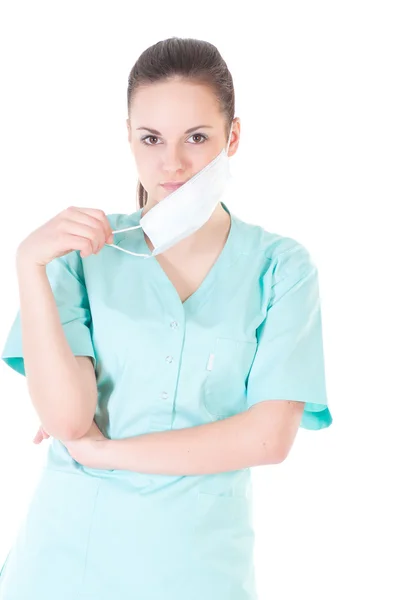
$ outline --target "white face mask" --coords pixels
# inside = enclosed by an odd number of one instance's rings
[[[114,244],[106,244],[117,249],[136,256],[142,256],[147,258],[160,254],[201,228],[209,219],[220,201],[231,178],[228,153],[233,126],[231,125],[227,146],[221,151],[219,155],[189,180],[148,211],[140,220],[140,225],[113,231],[114,234],[136,229],[141,227],[153,244],[154,248],[151,254],[140,254],[126,250]]]

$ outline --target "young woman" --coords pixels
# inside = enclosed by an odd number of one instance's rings
[[[299,426],[315,430],[332,424],[325,387],[321,315],[317,270],[304,246],[295,240],[245,222],[230,213],[223,195],[228,179],[228,160],[238,149],[241,123],[235,115],[233,78],[215,46],[199,40],[173,38],[158,43],[143,52],[129,75],[127,137],[139,172],[138,210],[130,214],[106,214],[100,210],[70,207],[29,235],[18,247],[17,259],[20,306],[1,358],[16,371],[26,376],[29,392],[42,424],[35,441],[52,436],[47,461],[24,520],[0,577],[0,600],[131,600],[252,600],[257,599],[253,561],[252,493],[250,467],[279,463],[287,457]]]

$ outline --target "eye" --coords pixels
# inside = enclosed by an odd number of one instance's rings
[[[148,135],[140,139],[143,144],[149,146],[156,145],[158,144],[147,143],[146,140],[149,139],[156,140],[160,139],[155,136],[151,135]]]
[[[191,136],[192,137],[199,137],[203,138],[203,141],[202,142],[198,142],[201,144],[208,139],[206,135],[200,133],[196,133]],[[195,145],[197,145],[196,142]]]

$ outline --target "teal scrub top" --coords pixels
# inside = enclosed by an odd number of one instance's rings
[[[76,250],[46,265],[65,335],[74,354],[93,357],[98,387],[96,422],[107,438],[115,439],[201,425],[241,413],[259,402],[278,399],[306,402],[300,426],[315,431],[333,423],[326,394],[320,301],[317,270],[306,248],[294,239],[273,233],[238,218],[222,203],[231,217],[231,227],[224,249],[197,291],[182,303],[178,293],[155,258],[143,259],[105,245],[99,254],[82,259]],[[0,600],[66,600],[77,599],[117,600],[253,600],[257,598],[253,556],[252,490],[250,469],[196,476],[172,476],[87,468],[73,460],[61,442],[51,438],[45,464],[25,518],[3,567],[0,579]],[[18,373],[25,375],[18,311],[3,349],[2,360]],[[142,228],[114,235],[118,247],[140,253],[149,253]],[[139,224],[142,208],[132,214],[107,214],[113,231]]]

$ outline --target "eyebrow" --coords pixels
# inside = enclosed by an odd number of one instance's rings
[[[190,133],[198,129],[205,128],[213,128],[213,126],[207,125],[198,125],[198,126],[191,128],[185,131],[185,135],[186,134]],[[151,129],[147,127],[140,127],[136,129],[139,130],[146,130],[153,134],[158,135],[162,135],[160,132],[155,129]]]

